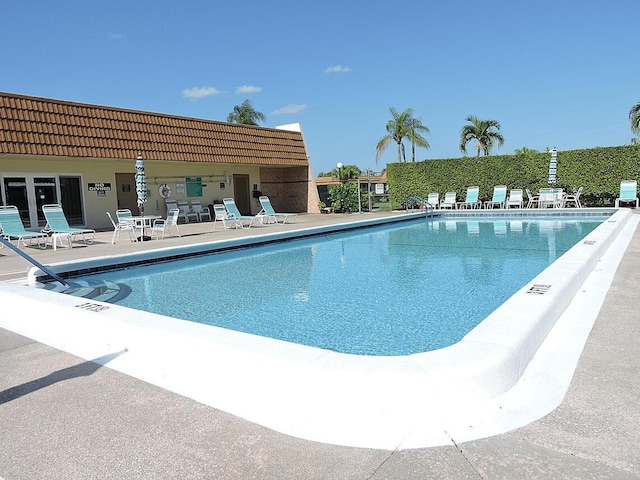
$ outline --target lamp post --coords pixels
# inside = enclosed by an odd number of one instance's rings
[[[339,181],[342,182],[342,175],[341,170],[342,172],[343,164],[340,162],[338,162],[336,166],[338,173]]]

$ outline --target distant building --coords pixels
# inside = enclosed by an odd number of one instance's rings
[[[317,212],[317,197],[301,127],[296,123],[275,129],[63,101],[0,92],[0,199],[4,205],[17,205],[26,227],[37,228],[45,225],[41,209],[42,204],[61,203],[70,223],[95,228],[111,227],[106,211],[114,212],[117,208],[128,208],[137,214],[136,193],[134,177],[136,155],[142,153],[150,198],[145,206],[145,214],[166,215],[165,197],[180,200],[199,200],[206,206],[232,196],[242,212],[248,214],[256,213],[261,209],[257,198],[260,194],[267,195],[277,210],[292,212]]]

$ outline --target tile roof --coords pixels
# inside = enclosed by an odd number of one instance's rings
[[[19,154],[91,158],[132,159],[141,151],[147,160],[181,161],[284,166],[308,166],[308,159],[302,135],[298,132],[229,123],[48,99],[0,92],[0,154]]]

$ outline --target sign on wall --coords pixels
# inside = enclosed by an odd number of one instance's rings
[[[111,191],[111,183],[107,182],[103,183],[104,182],[96,182],[94,183],[88,183],[88,191],[92,192],[96,192],[98,197],[106,197],[106,192]]]
[[[202,197],[202,182],[201,177],[186,177],[186,185],[187,197]]]

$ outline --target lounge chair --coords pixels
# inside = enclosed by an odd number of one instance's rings
[[[505,208],[506,197],[507,191],[507,185],[498,185],[494,186],[492,200],[488,201],[485,201],[484,208],[493,208],[496,206],[501,209]]]
[[[171,209],[168,213],[166,219],[158,219],[154,220],[151,231],[152,237],[163,239],[165,235],[165,233],[170,232],[170,228],[175,228],[176,234],[179,238],[181,236],[178,225],[179,209]]]
[[[8,240],[17,239],[17,246],[20,247],[20,243],[27,247],[26,239],[29,239],[29,245],[32,245],[33,240],[37,240],[39,248],[46,248],[46,241],[48,237],[46,234],[39,232],[30,232],[25,229],[17,207],[15,206],[0,206],[0,236]]]
[[[199,217],[197,213],[193,211],[189,205],[189,202],[185,201],[177,201],[177,207],[180,211],[179,218],[185,218],[186,223],[190,223],[190,219],[193,218],[197,222],[199,221]]]
[[[57,204],[52,204],[48,205],[43,205],[42,210],[46,220],[46,224],[43,230],[44,233],[51,233],[53,237],[54,246],[58,235],[69,235],[69,247],[77,235],[81,235],[85,244],[93,243],[95,236],[95,230],[90,229],[70,227],[63,210],[61,206]],[[91,234],[91,238],[89,241],[85,235]]]
[[[223,203],[229,215],[243,228],[250,228],[253,224],[256,219],[256,216],[252,216],[242,215],[239,210],[233,198],[224,198]]]
[[[439,193],[429,193],[427,199],[427,203],[429,203],[435,209],[439,208]]]
[[[583,189],[582,185],[574,194],[569,194],[565,195],[562,202],[562,207],[566,207],[569,202],[573,202],[575,207],[578,208],[582,208],[580,201],[580,197]]]
[[[239,228],[241,227],[238,223],[235,218],[230,215],[227,210],[223,204],[214,204],[214,230],[218,222],[222,222],[224,230],[232,228]]]
[[[446,208],[451,209],[455,208],[456,204],[456,193],[454,192],[447,192],[446,191],[445,196],[441,202],[440,203],[440,209],[444,209]]]
[[[205,217],[211,222],[211,213],[208,207],[203,207],[200,201],[191,201],[191,211],[196,214],[199,222],[202,222]]]
[[[513,207],[522,208],[523,204],[523,193],[522,189],[511,189],[509,196],[506,201],[505,205],[507,209]]]
[[[637,180],[623,180],[620,185],[620,193],[619,197],[615,201],[615,208],[619,207],[620,202],[629,203],[635,202],[635,207],[638,208],[639,201],[637,193]]]
[[[470,209],[480,208],[481,203],[478,199],[479,193],[479,186],[472,186],[467,188],[467,191],[465,201],[457,203],[457,208],[461,209],[472,208]]]
[[[178,204],[176,200],[171,200],[167,199],[165,201],[167,212],[167,214],[170,210],[174,209],[178,209]],[[186,214],[183,214],[181,211],[179,214],[179,220],[183,219],[186,224],[188,222]]]
[[[267,215],[269,224],[272,219],[275,223],[279,223],[277,219],[282,219],[282,224],[287,223],[287,218],[291,218],[294,220],[290,223],[295,223],[297,217],[297,213],[276,213],[271,203],[269,198],[266,196],[260,196],[259,200],[262,207],[262,211],[258,215]]]
[[[118,239],[121,231],[128,231],[131,242],[137,242],[136,233],[136,228],[134,223],[129,221],[120,221],[118,218],[118,222],[114,221],[113,217],[111,216],[110,212],[106,212],[114,228],[114,232],[111,243],[115,244],[117,239]]]

